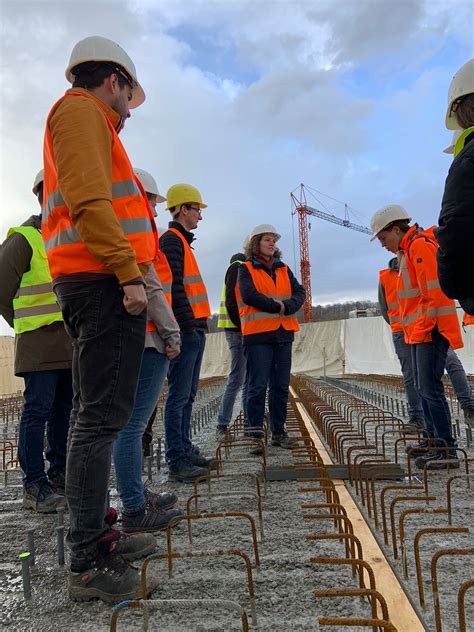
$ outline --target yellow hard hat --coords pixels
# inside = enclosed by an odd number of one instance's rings
[[[201,195],[198,189],[191,185],[183,183],[179,183],[171,186],[167,191],[166,200],[166,210],[184,204],[193,203],[198,204],[202,210],[208,206],[203,203]]]

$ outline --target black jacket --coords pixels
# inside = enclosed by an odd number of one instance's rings
[[[439,248],[437,256],[439,281],[442,289],[448,297],[459,300],[468,313],[474,314],[474,132],[466,138],[464,147],[453,162],[447,176],[439,221],[439,227],[435,232],[439,244]]]
[[[172,272],[172,308],[176,319],[180,328],[183,333],[189,333],[198,329],[203,331],[207,331],[207,318],[195,319],[192,309],[185,292],[183,281],[184,259],[184,247],[179,237],[174,233],[170,231],[166,231],[160,238],[159,242],[160,248],[166,256]],[[173,221],[169,223],[169,228],[173,228],[179,231],[183,235],[190,246],[194,240],[194,234],[188,231],[178,222]]]
[[[238,278],[238,273],[240,265],[237,261],[246,261],[246,256],[242,253],[238,253],[231,256],[230,265],[226,271],[225,280],[226,290],[225,299],[226,309],[230,319],[237,329],[237,331],[241,331],[241,326],[239,312],[236,295],[236,289]],[[232,331],[236,331],[236,328],[228,328]]]
[[[243,301],[247,304],[259,310],[270,313],[279,313],[281,304],[257,291],[249,271],[245,265],[239,265],[238,278],[239,288]],[[273,331],[247,335],[243,337],[243,342],[244,346],[254,344],[276,344],[286,342],[292,342],[294,339],[294,332],[285,330],[282,326],[278,329]],[[291,298],[284,300],[285,310],[286,315],[294,314],[300,309],[304,302],[305,298],[305,290],[296,279],[288,267],[288,274],[290,281],[292,292]],[[286,266],[280,259],[276,258],[274,262],[271,270],[256,260],[251,258],[252,265],[256,268],[261,268],[267,272],[274,281],[276,277],[275,268]]]

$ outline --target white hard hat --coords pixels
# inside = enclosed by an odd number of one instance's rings
[[[453,130],[459,129],[459,125],[455,116],[452,112],[453,103],[459,98],[469,94],[474,93],[474,58],[472,58],[457,71],[452,80],[448,92],[448,102],[446,118],[446,128]]]
[[[375,240],[378,234],[387,226],[393,222],[399,220],[406,220],[411,221],[411,218],[403,207],[395,204],[391,204],[381,208],[374,214],[370,221],[371,228],[373,234],[370,241]]]
[[[249,244],[250,240],[250,235],[247,235],[244,240],[243,243],[243,250],[246,250]]]
[[[90,36],[78,42],[72,50],[68,66],[65,73],[67,79],[70,83],[74,83],[74,76],[72,70],[80,64],[93,61],[100,62],[108,62],[122,67],[130,76],[133,82],[133,89],[132,98],[128,105],[132,109],[137,107],[143,103],[145,99],[145,94],[138,80],[135,66],[131,59],[128,55],[116,42],[100,36]]]
[[[34,180],[33,189],[32,187],[32,191],[36,196],[37,191],[37,187],[43,182],[44,178],[44,169],[41,169],[37,174]]]
[[[138,168],[134,168],[134,173],[141,183],[146,193],[152,194],[157,196],[157,202],[161,203],[166,201],[166,198],[159,193],[156,181],[150,173],[142,169]]]
[[[454,147],[458,138],[462,134],[464,130],[458,129],[460,130],[455,130],[453,134],[452,141],[451,145],[450,145],[443,150],[444,153],[449,154],[453,154],[454,152]]]
[[[267,234],[275,234],[278,241],[281,237],[281,236],[273,225],[267,224],[262,224],[255,227],[251,232],[248,238],[249,240],[258,235]]]

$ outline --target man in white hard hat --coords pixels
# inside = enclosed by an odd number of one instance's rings
[[[446,128],[453,130],[462,130],[454,145],[454,159],[447,176],[436,235],[439,245],[438,256],[439,282],[444,292],[451,298],[458,299],[465,312],[474,316],[474,258],[473,254],[474,234],[474,58],[463,65],[453,77],[448,93],[448,104],[446,116]]]
[[[150,207],[118,135],[132,108],[139,106],[145,99],[132,59],[117,43],[102,37],[86,37],[74,46],[65,75],[73,85],[53,106],[47,118],[44,143],[44,193],[42,233],[54,287],[68,332],[73,339],[73,379],[74,397],[67,459],[66,496],[70,512],[70,527],[67,539],[70,551],[69,593],[72,599],[85,600],[97,598],[110,602],[141,596],[139,571],[128,563],[154,550],[157,542],[151,534],[127,536],[112,528],[113,520],[107,502],[113,441],[131,417],[145,341],[147,300],[144,278],[157,252],[157,233]],[[149,589],[156,585],[153,577]]]
[[[41,236],[41,215],[33,215],[20,226],[9,229],[7,238],[0,247],[0,313],[15,332],[15,375],[25,378],[24,400],[19,429],[18,456],[23,473],[23,507],[35,510],[39,513],[54,513],[57,509],[66,507],[64,495],[67,438],[72,400],[72,377],[71,373],[72,353],[71,341],[65,330],[61,311],[54,294]],[[41,206],[43,195],[43,169],[36,176],[33,186],[33,192]],[[46,455],[49,465],[47,474],[43,457],[45,428],[47,429],[47,442]]]
[[[214,467],[214,462],[198,453],[191,442],[190,431],[192,408],[197,391],[207,329],[207,320],[211,314],[206,289],[191,245],[195,238],[192,231],[196,229],[202,218],[202,210],[208,206],[203,203],[201,195],[197,188],[189,184],[182,183],[171,186],[167,193],[167,207],[173,218],[168,229],[160,238],[160,250],[165,253],[172,272],[172,308],[181,331],[182,343],[180,356],[171,362],[168,374],[168,393],[164,414],[164,420],[166,440],[166,456],[169,466],[169,480],[177,482],[191,482],[207,474],[209,462]]]

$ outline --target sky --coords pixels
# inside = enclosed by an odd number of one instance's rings
[[[372,214],[387,203],[402,204],[419,224],[428,227],[436,223],[450,157],[442,152],[452,139],[444,124],[448,86],[456,70],[474,55],[474,3],[463,0],[189,0],[34,0],[0,0],[0,81],[3,89],[0,101],[0,234],[3,238],[10,226],[18,225],[39,208],[30,188],[42,163],[42,144],[46,117],[53,104],[69,87],[64,74],[73,45],[85,36],[100,35],[117,41],[133,59],[147,101],[132,113],[121,136],[133,165],[153,173],[162,194],[175,182],[188,182],[199,188],[208,207],[196,232],[195,251],[214,311],[217,307],[224,274],[231,255],[240,250],[245,237],[255,224],[272,223],[282,235],[280,244],[285,261],[300,277],[297,223],[291,214],[290,193],[301,183],[309,186],[307,204],[342,217],[347,203],[353,222],[368,225]],[[313,218],[309,238],[313,304],[377,298],[378,271],[391,257],[366,235]],[[157,226],[166,227],[170,215],[159,206]],[[9,330],[2,322],[0,334]]]

